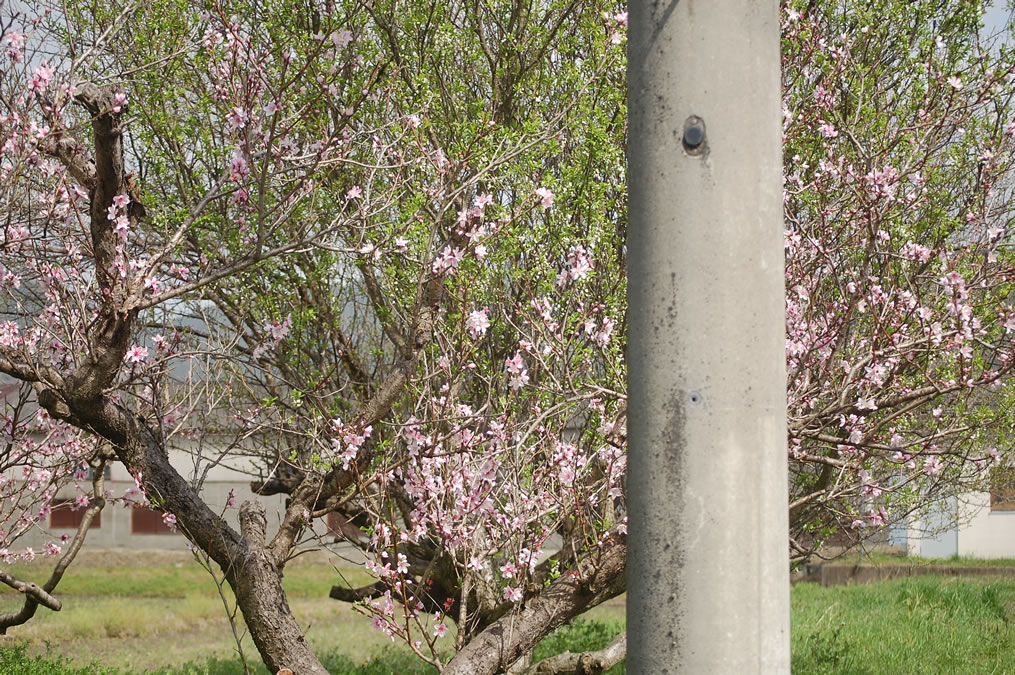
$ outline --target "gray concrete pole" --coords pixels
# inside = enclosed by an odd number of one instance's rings
[[[629,443],[628,669],[634,674],[789,673],[789,601],[779,27],[778,2],[742,0],[635,0],[629,4]]]

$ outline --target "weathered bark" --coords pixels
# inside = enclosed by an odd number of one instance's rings
[[[254,643],[270,672],[275,673],[288,668],[295,673],[322,674],[328,673],[313,653],[292,613],[282,586],[282,562],[270,556],[264,548],[266,520],[265,509],[261,502],[247,501],[241,506],[240,517],[244,555],[225,570],[226,577],[233,589]]]
[[[54,611],[59,611],[63,608],[61,601],[55,598],[42,587],[33,582],[27,582],[18,579],[4,571],[0,571],[0,581],[21,593],[26,594],[26,602],[31,602],[36,605],[40,604]]]
[[[264,546],[263,513],[258,517],[257,508],[263,509],[263,504],[248,508],[244,520],[246,538],[242,537],[208,507],[187,481],[170,465],[167,453],[156,432],[150,429],[138,418],[108,399],[101,398],[85,408],[70,405],[70,414],[85,427],[111,441],[119,458],[135,476],[139,476],[149,498],[174,514],[183,533],[222,567],[262,659],[272,673],[287,667],[300,674],[323,675],[327,672],[313,653],[291,611],[281,582],[284,559],[269,555]],[[62,409],[54,404],[47,407],[54,416]]]
[[[598,675],[618,664],[626,658],[626,632],[622,632],[606,647],[600,651],[579,653],[565,652],[530,665],[526,668],[520,671],[521,675]]]
[[[626,536],[615,535],[599,551],[597,555],[583,560],[582,567],[589,570],[586,577],[576,573],[566,574],[481,632],[452,659],[443,672],[444,675],[493,675],[507,671],[512,664],[530,652],[543,637],[576,616],[625,590],[626,550]]]

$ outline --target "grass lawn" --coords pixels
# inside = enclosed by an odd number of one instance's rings
[[[59,653],[75,663],[96,662],[134,672],[182,664],[211,656],[234,658],[236,650],[221,598],[208,572],[191,559],[145,566],[140,564],[104,567],[101,557],[91,557],[72,566],[56,591],[65,606],[59,613],[40,608],[30,623],[11,629],[8,636],[0,636],[0,646],[28,640],[30,653]],[[371,628],[368,621],[348,605],[327,598],[328,590],[341,579],[334,565],[320,564],[294,564],[287,568],[284,582],[295,617],[307,628],[307,638],[316,649],[341,652],[355,661],[365,661],[376,652],[393,647],[391,641]],[[48,577],[51,560],[13,566],[10,570],[17,577],[42,582]],[[9,611],[20,606],[21,596],[5,587],[0,595],[0,611]],[[352,584],[366,583],[369,578],[361,567],[344,567],[339,570]],[[260,660],[248,636],[243,642],[246,655],[256,663]],[[232,596],[227,586],[224,593],[231,604]]]
[[[56,593],[65,606],[59,613],[40,608],[33,620],[0,637],[0,648],[27,642],[27,653],[40,656],[59,655],[74,665],[97,663],[129,674],[206,663],[211,657],[237,663],[235,645],[216,585],[206,570],[186,556],[172,556],[146,565],[144,557],[119,556],[114,560],[97,554],[80,558],[63,579]],[[371,628],[369,619],[346,604],[327,598],[330,587],[344,579],[351,585],[365,584],[371,580],[362,567],[330,564],[318,558],[308,563],[300,559],[287,567],[283,581],[295,617],[307,630],[307,638],[319,655],[340,655],[359,665],[383,653],[391,664],[392,651],[410,654],[408,648]],[[586,617],[614,631],[603,638],[607,642],[619,631],[625,615],[623,597],[596,608]],[[42,583],[48,576],[53,561],[39,560],[33,563],[13,565],[7,569],[17,577]],[[20,607],[21,595],[0,585],[0,613]],[[242,642],[249,663],[261,663],[248,636]],[[231,603],[232,595],[225,586],[226,597]],[[239,628],[243,629],[242,617],[237,617]],[[220,672],[234,672],[225,666]],[[409,671],[398,665],[399,673]]]
[[[985,580],[936,577],[913,577],[864,586],[823,587],[804,583],[792,587],[794,674],[928,673],[1015,673],[1015,578]],[[86,558],[73,568],[58,589],[65,608],[59,614],[41,608],[33,621],[0,637],[0,647],[26,643],[29,653],[40,657],[58,655],[77,667],[93,662],[126,673],[162,672],[183,675],[242,673],[218,592],[207,572],[187,559],[157,560],[148,565],[112,563],[100,556]],[[340,571],[353,585],[368,581],[362,568],[313,562],[288,566],[284,582],[296,617],[308,630],[308,639],[322,657],[339,673],[410,673],[413,663],[405,648],[371,629],[368,620],[348,606],[326,598]],[[624,599],[619,597],[583,617],[588,621],[547,642],[551,650],[592,648],[593,641],[608,641],[624,622]],[[11,570],[23,578],[41,581],[48,575],[49,565],[36,563]],[[21,596],[11,591],[0,592],[0,612],[16,608]],[[260,662],[248,637],[242,642],[249,661]],[[352,670],[380,655],[384,659],[363,670]]]
[[[989,559],[954,556],[944,559],[931,559],[914,556],[904,556],[881,553],[864,553],[866,554],[844,556],[828,562],[835,563],[844,563],[889,564],[896,564],[920,566],[940,565],[985,567],[1008,566],[1015,566],[1015,559]]]
[[[1015,673],[1015,579],[985,581],[972,579],[933,577],[914,577],[861,586],[824,587],[803,583],[795,585],[792,592],[793,644],[793,673],[890,674],[988,674]]]

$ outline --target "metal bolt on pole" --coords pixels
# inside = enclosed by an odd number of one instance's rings
[[[629,61],[629,452],[628,669],[637,674],[789,673],[789,597],[781,159],[780,68],[778,3],[743,0],[635,0],[630,4]]]

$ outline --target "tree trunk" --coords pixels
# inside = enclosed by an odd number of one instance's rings
[[[208,508],[194,489],[170,464],[167,452],[158,435],[138,418],[108,399],[102,398],[92,401],[69,401],[78,404],[77,409],[70,408],[56,392],[48,389],[40,398],[40,403],[56,418],[74,420],[78,425],[101,435],[112,443],[118,457],[132,474],[139,477],[149,499],[176,516],[178,525],[194,544],[209,554],[224,571],[254,642],[265,664],[273,674],[286,667],[301,675],[327,675],[327,671],[313,653],[291,611],[282,584],[283,565],[265,549],[266,516],[263,504],[253,501],[244,502],[240,511],[241,530],[239,534]]]
[[[285,668],[301,675],[329,675],[327,671],[314,654],[291,611],[282,584],[282,574],[262,550],[250,550],[245,560],[237,561],[237,567],[227,574],[238,604],[259,654],[271,673],[276,673]]]

